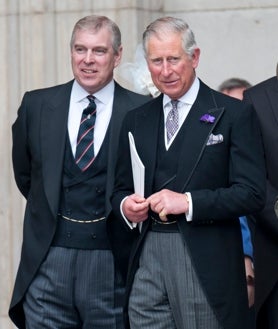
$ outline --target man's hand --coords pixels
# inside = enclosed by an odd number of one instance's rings
[[[179,214],[183,213],[183,214],[187,213],[189,207],[187,198],[186,194],[174,192],[166,189],[164,189],[159,192],[155,193],[148,198],[147,200],[149,203],[151,210],[159,214],[159,216],[162,221],[167,221],[167,217],[166,216],[170,214]]]
[[[147,219],[148,217],[149,203],[146,199],[135,194],[133,194],[124,200],[122,207],[122,210],[126,218],[131,222],[138,223],[143,221]]]
[[[249,257],[245,256],[244,259],[245,263],[245,267],[247,286],[248,300],[249,304],[249,308],[253,306],[254,302],[255,295],[254,286],[254,271],[252,263],[252,261]]]

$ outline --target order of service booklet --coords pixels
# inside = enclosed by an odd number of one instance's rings
[[[135,144],[134,138],[131,132],[128,133],[130,150],[132,168],[134,187],[134,192],[139,195],[143,197],[144,197],[144,189],[145,169],[144,165],[142,162],[137,152]]]

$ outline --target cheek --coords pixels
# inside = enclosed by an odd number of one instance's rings
[[[72,67],[76,69],[77,69],[80,64],[82,61],[82,59],[76,56],[72,56],[71,59]]]
[[[76,61],[72,60],[71,63],[72,70],[74,74],[77,74],[77,70],[78,72]]]
[[[148,70],[150,71],[151,75],[157,76],[161,70],[161,68],[157,65],[152,64],[154,63],[148,63]]]
[[[110,71],[116,67],[117,66],[115,61],[113,60],[115,59],[99,58],[98,62],[97,63],[98,67],[104,71]]]
[[[160,70],[158,69],[150,69],[150,73],[152,78],[152,80],[157,81],[159,81]]]

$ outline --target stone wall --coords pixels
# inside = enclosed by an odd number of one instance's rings
[[[16,271],[19,259],[22,234],[22,222],[24,202],[15,185],[11,165],[11,126],[16,117],[16,112],[24,91],[49,86],[67,81],[72,78],[70,64],[69,41],[73,25],[80,17],[93,13],[106,15],[116,21],[122,30],[124,51],[123,63],[134,61],[135,50],[145,26],[154,19],[163,15],[171,15],[185,18],[195,33],[197,41],[201,49],[201,60],[197,72],[201,79],[215,88],[225,79],[234,76],[242,77],[254,84],[273,75],[278,60],[277,25],[278,9],[277,0],[203,0],[187,1],[183,0],[18,0],[0,0],[0,59],[0,134],[0,156],[2,160],[0,182],[0,241],[1,245],[0,262],[0,328],[9,329],[13,327],[7,316],[7,312]],[[121,76],[116,77],[121,82]]]

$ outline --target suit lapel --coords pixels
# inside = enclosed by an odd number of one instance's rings
[[[197,165],[200,160],[206,146],[207,141],[215,126],[223,114],[224,108],[219,108],[216,103],[213,93],[213,91],[202,83],[201,82],[199,93],[184,123],[184,141],[182,147],[182,151],[179,156],[180,157],[175,186],[176,191],[184,192]],[[208,114],[214,117],[214,123],[202,122],[200,119],[204,114]]]
[[[59,197],[63,167],[65,144],[67,132],[67,125],[70,97],[72,82],[57,88],[56,94],[52,95],[48,102],[44,102],[42,110],[41,141],[43,172],[43,179],[45,187],[45,193],[54,216],[56,216],[58,207]],[[51,102],[53,98],[55,102]]]

